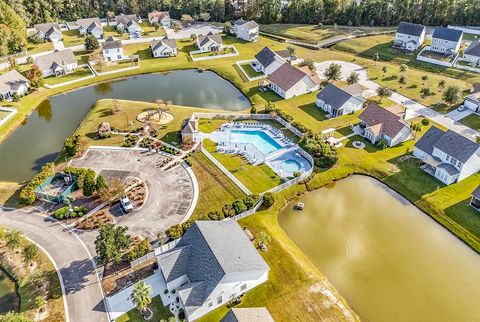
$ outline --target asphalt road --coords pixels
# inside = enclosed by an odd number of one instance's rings
[[[8,228],[18,230],[39,245],[49,254],[60,273],[63,284],[66,303],[65,313],[68,317],[67,322],[107,322],[108,318],[104,305],[103,296],[99,279],[89,253],[87,249],[79,238],[61,223],[53,221],[35,212],[27,212],[20,210],[13,210],[0,208],[0,224]]]

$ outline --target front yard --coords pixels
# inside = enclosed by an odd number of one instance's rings
[[[53,76],[44,79],[44,83],[48,85],[55,85],[70,81],[77,80],[84,77],[88,76],[93,75],[89,68],[87,67],[79,67],[73,72],[69,74],[62,76],[57,77]]]
[[[152,299],[152,303],[148,307],[152,310],[153,314],[151,321],[159,321],[164,320],[166,321],[169,317],[173,316],[167,307],[164,306],[161,299],[159,295]],[[116,322],[144,322],[145,320],[142,315],[141,316],[138,310],[135,308],[116,319]]]
[[[480,131],[480,116],[477,114],[473,113],[469,115],[461,120],[460,122],[469,127],[475,130]]]

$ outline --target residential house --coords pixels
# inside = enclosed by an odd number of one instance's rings
[[[47,23],[37,24],[33,26],[36,31],[37,36],[47,41],[53,41],[51,42],[60,41],[64,38],[63,37],[58,22],[54,22],[50,23]]]
[[[202,52],[206,52],[221,51],[223,48],[223,41],[220,34],[215,34],[211,32],[210,32],[205,36],[199,35],[196,42],[198,49]]]
[[[473,89],[471,90],[471,94],[465,96],[463,104],[464,106],[465,107],[475,112],[476,113],[480,113],[480,86],[478,85],[474,85]]]
[[[244,308],[234,308],[236,307],[230,309],[220,322],[274,322],[274,321],[268,310],[264,307]]]
[[[20,96],[24,95],[28,92],[29,86],[29,81],[21,74],[16,70],[12,70],[4,74],[0,75],[0,100],[11,100],[14,95]]]
[[[480,145],[459,134],[450,130],[444,131],[434,126],[432,126],[417,142],[414,147],[413,155],[424,162],[422,168],[429,173],[444,183],[448,185],[466,178],[480,170]]]
[[[430,50],[436,52],[447,55],[455,55],[459,52],[463,37],[463,32],[459,30],[444,27],[436,28],[432,36],[432,43],[430,46]]]
[[[178,304],[184,309],[186,321],[193,321],[215,309],[238,297],[268,280],[269,267],[252,244],[245,233],[234,219],[227,221],[195,221],[181,238],[175,247],[157,256],[157,261],[161,277],[165,282],[167,288],[171,293],[174,289],[179,300]]]
[[[247,21],[240,19],[236,20],[233,27],[233,31],[237,38],[252,42],[253,41],[258,41],[259,39],[259,25],[254,21]]]
[[[287,60],[278,52],[273,51],[269,47],[265,47],[255,55],[255,62],[251,64],[257,72],[263,72],[266,76],[270,75],[283,65]]]
[[[65,49],[60,51],[55,51],[52,53],[40,56],[35,59],[35,65],[37,65],[41,72],[43,77],[46,77],[54,75],[56,77],[68,74],[74,72],[78,65],[77,59],[71,49]]]
[[[102,39],[103,37],[103,30],[100,19],[97,17],[92,18],[78,19],[76,22],[80,35],[85,35],[90,34],[94,36],[98,39]]]
[[[394,43],[394,47],[400,48],[407,51],[413,51],[419,48],[423,43],[425,38],[426,28],[424,25],[406,22],[400,22],[396,32]]]
[[[171,27],[171,22],[170,15],[168,11],[160,11],[154,10],[148,14],[148,18],[149,22],[153,25],[157,24],[162,26],[165,27]]]
[[[477,40],[472,41],[463,54],[462,60],[470,63],[472,67],[477,67],[480,63],[480,39],[475,39]]]
[[[362,131],[361,135],[370,142],[374,144],[381,140],[385,140],[388,146],[391,147],[412,138],[412,131],[408,123],[403,118],[403,110],[402,113],[395,111],[384,108],[374,103],[371,103],[365,108],[359,116],[360,121],[360,127]]]
[[[190,118],[185,124],[182,130],[181,131],[182,143],[193,143],[195,140],[195,134],[198,133],[198,121],[194,118]]]
[[[177,54],[177,49],[176,40],[174,39],[170,39],[166,37],[163,38],[159,40],[155,40],[151,41],[150,46],[152,52],[152,56],[156,58],[161,57],[165,57],[176,56]]]
[[[302,70],[291,65],[287,62],[286,62],[275,71],[267,78],[270,83],[269,88],[285,99],[288,99],[297,96],[312,92],[319,89],[320,85],[320,81],[317,75],[315,78],[314,72],[308,73],[304,70]]]
[[[141,35],[142,29],[139,24],[142,21],[139,16],[135,15],[136,14],[130,15],[126,15],[122,14],[115,17],[116,27],[118,31],[128,33],[130,38],[133,39],[141,38]]]
[[[106,39],[106,41],[101,44],[103,57],[108,62],[113,62],[121,60],[128,59],[128,57],[124,56],[123,52],[123,48],[121,40],[115,40],[110,35],[110,37]]]
[[[329,83],[317,94],[316,101],[316,105],[324,111],[333,117],[337,117],[342,115],[354,113],[356,111],[361,109],[364,103],[362,95],[362,89],[360,85],[354,84],[344,88],[341,88]]]
[[[479,211],[480,211],[480,186],[478,186],[472,193],[471,197],[470,204],[473,208]]]

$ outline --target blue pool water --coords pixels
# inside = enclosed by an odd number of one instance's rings
[[[230,142],[239,143],[250,143],[252,144],[265,155],[280,149],[283,148],[276,141],[263,131],[255,131],[235,130],[230,131]]]
[[[284,171],[291,173],[297,172],[301,170],[301,165],[298,161],[294,160],[287,160],[283,162],[282,162],[281,166]]]

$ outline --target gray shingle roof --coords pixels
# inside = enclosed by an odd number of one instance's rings
[[[77,19],[76,24],[80,27],[82,27],[88,30],[94,29],[92,28],[95,26],[97,26],[101,28],[101,22],[99,18],[97,17],[93,17],[91,18]]]
[[[277,54],[269,48],[268,47],[264,47],[262,50],[255,55],[256,60],[263,66],[266,68],[267,67],[275,61],[275,57],[279,54]]]
[[[396,32],[399,33],[415,36],[420,37],[424,30],[425,30],[425,26],[421,25],[422,24],[417,24],[406,22],[400,22]]]
[[[296,84],[303,78],[307,75],[302,71],[286,62],[271,74],[267,79],[271,82],[275,84],[283,90],[287,91]]]
[[[52,27],[58,30],[60,30],[60,28],[58,22],[53,22],[51,23],[35,24],[34,27],[35,28],[37,32],[41,32],[45,34],[50,31]]]
[[[249,240],[236,221],[196,221],[182,237],[175,248],[160,255],[158,261],[160,267],[166,276],[180,276],[187,275],[189,282],[178,290],[184,304],[195,307],[203,304],[225,274],[234,274],[250,272],[260,272],[269,270],[268,266],[252,245]],[[175,264],[175,259],[180,262]]]
[[[443,169],[451,176],[459,173],[459,170],[452,165],[453,164],[447,163],[442,163],[438,165],[437,168],[439,168]]]
[[[472,192],[472,196],[473,196],[478,199],[480,199],[480,185]]]
[[[381,133],[388,135],[391,138],[393,138],[401,131],[406,127],[409,128],[408,124],[398,115],[386,109],[381,107],[374,103],[372,103],[367,106],[359,116],[359,119],[363,122],[369,127],[377,125],[381,125]]]
[[[464,54],[472,55],[473,56],[480,57],[480,39],[475,39],[477,40],[472,41],[468,47],[465,51]]]
[[[340,88],[330,83],[322,89],[322,91],[318,93],[316,97],[321,100],[333,107],[331,108],[337,109],[341,108],[348,100],[354,96]]]
[[[168,11],[159,11],[155,10],[149,13],[148,14],[148,18],[150,21],[153,17],[154,18],[158,21],[160,21],[165,18],[170,18],[170,15]]]
[[[128,22],[132,20],[134,21],[138,21],[139,20],[138,16],[134,14],[130,15],[123,15],[123,14],[115,17],[115,21],[118,25],[119,24],[127,25]]]
[[[157,40],[153,40],[150,45],[153,51],[157,50],[157,49],[163,45],[167,47],[169,47],[173,49],[177,48],[176,41],[175,39],[170,39],[166,37],[162,38],[164,39]]]
[[[220,34],[214,34],[211,32],[210,32],[205,36],[199,36],[198,39],[200,46],[202,46],[209,42],[210,41],[212,41],[220,45],[224,42],[223,41]]]
[[[257,307],[255,308],[234,308],[230,309],[226,315],[222,319],[220,322],[274,322],[274,321],[266,307]]]
[[[73,64],[77,62],[77,60],[71,49],[64,49],[66,50],[56,51],[52,53],[40,56],[35,59],[35,63],[41,71],[44,71],[59,65],[63,66],[67,64]]]
[[[22,85],[28,83],[28,80],[16,70],[12,70],[4,74],[0,75],[0,93],[4,93],[9,91],[11,90],[16,91]]]
[[[234,24],[238,26],[240,25],[245,27],[249,30],[254,29],[260,26],[256,23],[256,22],[252,20],[248,21],[242,20],[244,19],[239,19],[234,22]]]
[[[448,28],[444,27],[438,27],[440,28],[436,28],[433,34],[432,38],[435,38],[445,40],[458,42],[462,37],[463,33],[462,31]]]
[[[114,40],[113,37],[110,36],[110,37],[106,39],[106,41],[102,43],[102,49],[109,49],[122,48],[122,44],[121,40]]]
[[[442,131],[433,125],[414,146],[429,154],[432,154],[434,148],[436,148],[456,159],[464,163],[477,151],[480,146],[474,142],[459,134],[450,130],[446,132]]]

